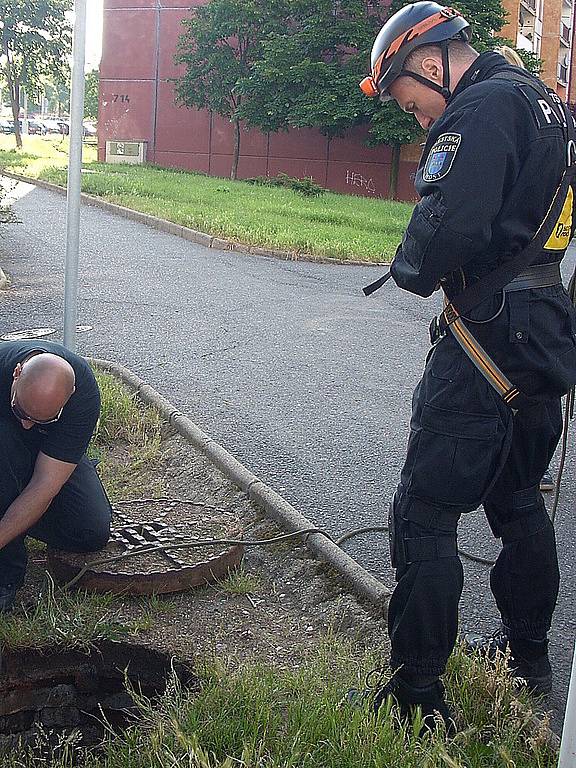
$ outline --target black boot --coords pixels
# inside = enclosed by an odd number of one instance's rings
[[[494,634],[487,636],[471,633],[465,634],[463,638],[466,651],[482,653],[488,660],[494,660],[497,654],[506,652],[510,647],[510,658],[508,663],[511,673],[519,682],[524,683],[529,691],[536,696],[548,694],[552,689],[552,672],[548,655],[548,639],[534,640],[509,639],[507,627],[501,626]]]
[[[456,731],[456,726],[451,712],[446,703],[444,696],[444,686],[438,678],[428,681],[423,685],[418,685],[416,680],[407,682],[396,672],[387,684],[377,691],[374,697],[373,704],[374,713],[377,713],[379,709],[386,701],[389,696],[393,698],[398,707],[401,717],[408,720],[412,719],[417,708],[420,707],[423,719],[423,729],[433,730],[435,726],[434,714],[438,712],[444,721],[447,733],[452,736]]]

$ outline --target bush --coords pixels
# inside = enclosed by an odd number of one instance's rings
[[[318,197],[326,192],[323,187],[315,183],[310,176],[302,179],[290,176],[284,173],[280,173],[276,177],[260,176],[249,178],[244,181],[260,186],[279,187],[285,187],[305,197]]]

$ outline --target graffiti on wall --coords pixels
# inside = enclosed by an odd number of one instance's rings
[[[347,170],[346,175],[346,184],[358,187],[361,187],[372,193],[376,193],[376,188],[372,178],[367,178],[362,174],[351,170]]]

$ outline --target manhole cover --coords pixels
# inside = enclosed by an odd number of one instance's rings
[[[242,530],[237,514],[202,503],[185,500],[155,499],[119,502],[114,511],[111,539],[105,549],[95,553],[71,553],[55,550],[48,550],[47,562],[50,572],[58,583],[65,585],[86,569],[74,586],[90,590],[132,594],[170,593],[222,579],[241,562],[244,548],[242,544],[217,543],[206,546],[188,547],[190,543],[200,540],[241,540]]]
[[[33,339],[40,338],[54,334],[57,329],[49,328],[33,328],[31,329],[27,329],[6,333],[0,337],[4,341],[12,341]]]
[[[50,757],[57,756],[58,746],[75,734],[74,744],[79,747],[97,746],[111,727],[115,731],[123,729],[138,718],[139,711],[125,685],[125,674],[133,690],[152,698],[163,693],[173,673],[184,688],[196,687],[199,682],[189,666],[155,650],[140,645],[101,640],[86,650],[57,646],[39,649],[2,649],[2,667],[0,675],[0,754],[5,754],[18,747],[32,747],[46,751]]]

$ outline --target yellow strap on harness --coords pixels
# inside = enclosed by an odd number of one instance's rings
[[[454,318],[448,327],[468,357],[504,401],[508,405],[514,410],[512,403],[521,393],[510,381],[466,327],[460,318]],[[445,295],[445,307],[449,302]]]

